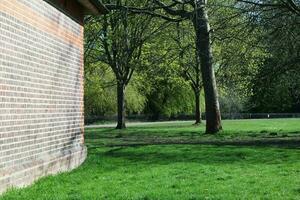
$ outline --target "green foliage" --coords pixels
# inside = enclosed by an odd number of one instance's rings
[[[210,7],[211,15],[211,23],[213,30],[212,37],[214,57],[214,64],[216,72],[216,76],[219,88],[220,100],[220,104],[222,112],[242,112],[248,109],[247,104],[246,104],[253,93],[252,86],[253,79],[257,73],[259,67],[266,57],[267,55],[264,46],[261,45],[259,37],[261,33],[261,29],[254,29],[250,26],[249,26],[247,18],[243,15],[245,11],[236,8],[235,1],[230,0],[214,1]],[[222,6],[214,6],[217,4]]]
[[[130,82],[126,91],[126,106],[128,114],[137,114],[141,113],[152,116],[153,119],[157,119],[160,116],[170,116],[180,114],[192,114],[194,111],[194,95],[189,83],[185,78],[181,76],[182,70],[178,60],[178,48],[172,36],[171,38],[169,32],[176,32],[176,27],[172,24],[165,24],[157,23],[153,28],[158,30],[161,26],[165,31],[154,37],[149,38],[142,49],[139,67],[135,68],[135,72],[132,77],[132,81]],[[116,114],[116,90],[114,73],[105,62],[98,62],[91,64],[93,62],[87,62],[85,75],[86,79],[85,107],[87,116]],[[204,107],[204,101],[202,101],[202,107]]]
[[[95,64],[90,64],[86,63],[85,68],[85,94],[84,98],[85,110],[85,116],[100,115],[111,114],[116,112],[116,94],[115,79],[113,74],[108,66],[104,64],[99,63]]]
[[[183,70],[178,60],[179,53],[178,52],[178,48],[170,32],[176,32],[176,26],[173,24],[167,27],[165,32],[160,34],[160,36],[153,39],[146,44],[145,45],[142,57],[144,68],[138,72],[140,80],[140,88],[146,96],[147,103],[144,111],[154,119],[158,119],[160,115],[169,116],[176,115],[181,113],[190,114],[194,112],[194,95],[189,83],[181,74]]]
[[[292,13],[281,12],[283,10],[273,9],[275,10],[266,11],[261,13],[255,17],[252,23],[252,26],[257,27],[263,30],[263,34],[259,38],[266,49],[268,53],[268,57],[260,64],[258,74],[252,79],[252,88],[254,92],[251,98],[250,105],[253,111],[260,112],[300,112],[300,70],[300,29],[299,25],[300,17]]]
[[[155,69],[148,70],[143,72],[142,76],[144,77],[142,84],[142,90],[148,91],[147,96],[147,102],[145,112],[150,114],[154,119],[158,119],[159,115],[169,116],[178,114],[183,113],[187,114],[192,113],[194,108],[193,103],[194,98],[193,93],[188,83],[183,79],[177,75],[177,71],[170,70],[169,66],[162,65],[158,65]]]
[[[256,84],[252,86],[256,92],[252,95],[251,102],[252,110],[256,112],[300,112],[300,72],[293,70],[289,70],[283,73],[278,74],[274,75],[270,74],[275,71],[274,67],[277,63],[273,64],[265,62],[263,67],[260,72],[256,77]],[[266,77],[265,73],[269,73]]]
[[[270,9],[249,4],[238,4],[234,1],[229,0],[211,1],[210,8],[211,23],[214,30],[213,37],[215,69],[219,87],[221,110],[225,112],[300,112],[299,79],[299,64],[300,40],[299,17],[295,13],[285,12],[285,8],[277,7]]]
[[[118,101],[115,99],[123,97],[123,92],[125,92],[126,106],[128,113],[140,113],[144,107],[145,98],[138,91],[135,84],[128,85],[133,76],[134,72],[141,67],[141,60],[140,58],[144,42],[150,37],[152,37],[152,25],[150,16],[139,16],[133,15],[126,9],[112,11],[108,14],[103,16],[90,16],[86,18],[85,50],[86,58],[85,63],[89,73],[85,73],[85,78],[90,81],[86,83],[86,116],[99,116],[116,113],[116,109],[123,106],[117,106],[116,102],[120,102],[125,100]],[[133,2],[135,1],[109,1],[120,6],[128,6],[130,5],[139,6],[148,1]],[[120,89],[118,94],[115,93],[117,85]]]
[[[213,48],[214,62],[222,112],[300,112],[299,63],[300,44],[299,17],[292,13],[284,12],[279,8],[267,9],[260,7],[254,7],[248,4],[237,3],[233,0],[215,0],[208,3],[210,21],[213,31],[211,31]],[[117,49],[121,50],[128,45],[124,39],[129,36],[130,43],[135,44],[136,34],[130,34],[131,32],[143,34],[144,43],[140,52],[136,49],[134,59],[130,59],[124,54],[118,54],[120,61],[125,62],[134,72],[132,76],[133,82],[129,84],[126,94],[126,104],[129,113],[140,113],[153,116],[154,119],[162,115],[170,116],[180,114],[192,114],[194,110],[194,96],[191,87],[193,81],[201,83],[201,78],[196,74],[195,39],[193,27],[186,21],[178,23],[167,23],[163,20],[158,18],[151,18],[151,22],[145,26],[140,26],[147,19],[146,15],[130,15],[127,22],[128,30],[123,23],[113,29],[109,27],[106,38],[111,49],[113,40],[117,41]],[[101,40],[103,40],[103,32],[99,31],[103,29],[103,18],[99,17],[99,23],[86,24],[86,66],[85,102],[87,115],[110,115],[116,113],[115,74],[112,70],[107,70],[108,62]],[[148,1],[130,1],[120,1],[122,5],[140,7],[154,6]],[[99,41],[94,47],[87,39],[97,37]],[[116,11],[112,11],[112,15],[126,15],[127,11],[123,10],[121,14]],[[201,94],[201,106],[204,110],[203,94]],[[187,71],[194,79],[185,77]],[[105,3],[113,4],[118,1],[106,1]],[[89,50],[95,48],[96,52]],[[186,9],[191,11],[188,5]],[[199,78],[198,82],[195,77]]]
[[[84,101],[85,105],[85,116],[89,117],[110,115],[114,115],[116,113],[117,105],[117,94],[116,83],[114,75],[110,68],[104,64],[99,63],[95,64],[89,64],[85,65],[85,97]],[[125,95],[126,95],[126,108],[128,113],[139,113],[143,111],[145,102],[145,98],[138,89],[137,83],[134,79],[134,81],[128,85]]]
[[[129,84],[125,94],[126,96],[126,105],[127,113],[138,114],[140,114],[144,109],[146,102],[146,98],[143,93],[139,90],[139,84],[137,81],[133,80],[132,83]]]

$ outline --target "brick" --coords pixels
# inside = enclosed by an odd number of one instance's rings
[[[86,156],[86,150],[84,146],[83,133],[84,120],[83,109],[83,27],[63,13],[42,0],[29,1],[25,0],[2,0],[0,6],[0,193],[11,187],[20,187],[30,184],[39,177],[73,169],[82,163]]]

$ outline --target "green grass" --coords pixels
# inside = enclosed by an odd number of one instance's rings
[[[196,140],[205,141],[209,141],[214,140],[221,141],[230,139],[249,140],[263,138],[288,138],[300,135],[300,119],[263,119],[259,120],[223,120],[223,130],[218,136],[205,135],[205,125],[197,126],[192,125],[193,122],[180,122],[176,123],[172,122],[168,123],[162,123],[145,125],[141,126],[129,127],[125,130],[117,130],[113,128],[90,128],[86,130],[86,140],[89,146],[97,145],[110,145],[134,143],[151,143],[157,141],[162,141],[164,142],[171,141],[171,143],[175,141],[198,141]]]
[[[40,179],[33,185],[24,189],[14,189],[5,194],[1,199],[23,200],[32,199],[54,200],[67,199],[75,200],[90,199],[129,199],[136,200],[159,199],[191,200],[204,199],[300,199],[300,144],[291,146],[282,144],[261,146],[227,145],[193,145],[187,144],[175,145],[171,142],[183,140],[187,141],[202,140],[212,141],[268,139],[269,138],[295,140],[300,137],[300,119],[279,119],[277,120],[250,120],[224,121],[224,130],[220,136],[210,136],[204,135],[204,124],[198,127],[192,126],[189,122],[152,125],[139,127],[131,127],[124,131],[120,131],[109,128],[93,129],[86,129],[86,141],[89,152],[86,162],[79,168],[69,173],[65,173]],[[151,145],[127,147],[122,145],[149,142],[154,144],[160,141],[167,141],[170,145]],[[107,147],[107,145],[121,145],[113,147]]]

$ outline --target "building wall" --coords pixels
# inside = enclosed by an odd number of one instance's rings
[[[23,186],[31,183],[38,178],[42,176],[72,169],[82,163],[86,156],[83,137],[84,126],[83,111],[83,27],[49,4],[42,0],[1,0],[0,7],[0,193],[10,187]]]

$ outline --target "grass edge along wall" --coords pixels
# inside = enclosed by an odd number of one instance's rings
[[[11,187],[19,187],[28,185],[43,176],[73,169],[81,164],[86,159],[86,149],[84,145],[83,84],[83,28],[82,21],[84,14],[99,14],[103,11],[103,7],[98,7],[89,0],[70,1],[66,0],[37,0],[33,1],[23,0],[1,0],[0,9],[0,194]]]

